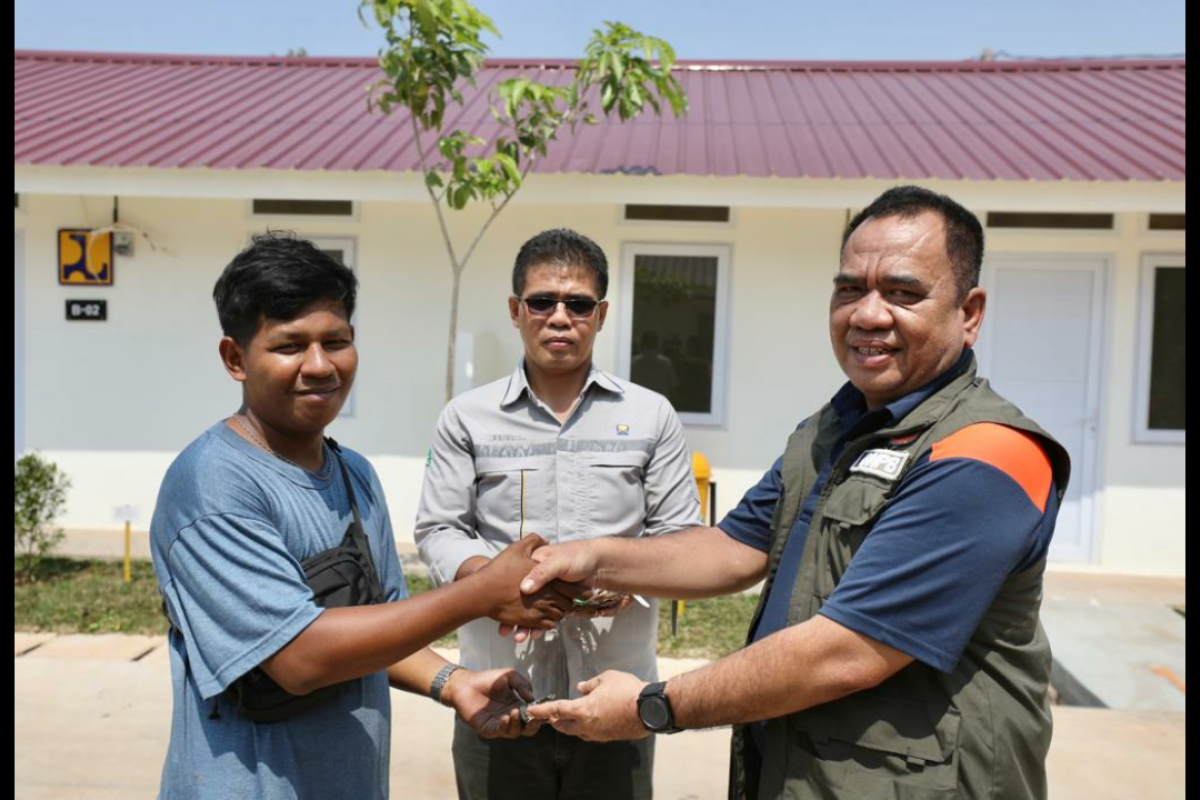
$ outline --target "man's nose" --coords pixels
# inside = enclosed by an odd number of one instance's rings
[[[856,305],[851,318],[852,326],[860,329],[871,330],[890,327],[893,321],[889,308],[878,291],[871,291],[861,298]]]
[[[548,323],[557,327],[571,327],[572,321],[567,311],[565,302],[560,300],[556,302],[555,307],[548,319]]]
[[[312,376],[323,376],[333,374],[335,367],[320,343],[314,343],[307,348],[301,367],[302,374]]]

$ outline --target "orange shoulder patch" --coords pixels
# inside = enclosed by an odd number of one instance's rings
[[[929,460],[936,461],[954,458],[966,458],[986,463],[1005,473],[1021,486],[1036,507],[1044,512],[1053,476],[1050,460],[1035,437],[1022,431],[994,423],[979,423],[962,429],[934,445]]]

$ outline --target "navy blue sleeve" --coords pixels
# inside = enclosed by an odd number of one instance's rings
[[[727,514],[717,527],[736,540],[762,552],[770,552],[770,527],[776,506],[782,494],[782,455],[763,476],[757,484],[744,495],[738,506]]]
[[[841,581],[820,613],[846,627],[896,649],[940,671],[951,672],[1007,576],[1036,562],[1047,550],[1058,508],[1053,484],[1043,512],[1014,478],[986,462],[965,458],[922,462],[913,468],[853,558]]]

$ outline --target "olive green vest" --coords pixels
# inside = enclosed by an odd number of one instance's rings
[[[747,731],[735,728],[731,797],[746,798],[758,783],[757,798],[908,800],[939,798],[995,798],[1005,800],[1046,797],[1045,760],[1051,736],[1051,716],[1047,697],[1051,665],[1050,648],[1039,620],[1045,559],[1035,566],[1007,577],[953,671],[947,675],[916,661],[875,688],[766,723],[761,771],[756,782],[747,775],[742,757]],[[895,424],[847,443],[814,510],[788,612],[789,626],[811,619],[830,597],[852,559],[907,472],[937,442],[974,423],[999,423],[1038,436],[1050,459],[1060,502],[1069,478],[1069,456],[1055,440],[977,377],[973,359],[968,368]],[[836,413],[827,405],[791,436],[782,463],[783,491],[774,514],[768,575],[751,631],[758,625],[793,523],[842,432]],[[867,450],[886,450],[903,455],[883,457],[882,476],[849,469]]]

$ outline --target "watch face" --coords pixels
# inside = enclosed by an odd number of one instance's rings
[[[641,704],[640,715],[645,726],[653,730],[662,730],[668,725],[669,717],[665,703],[658,697],[649,697]]]

